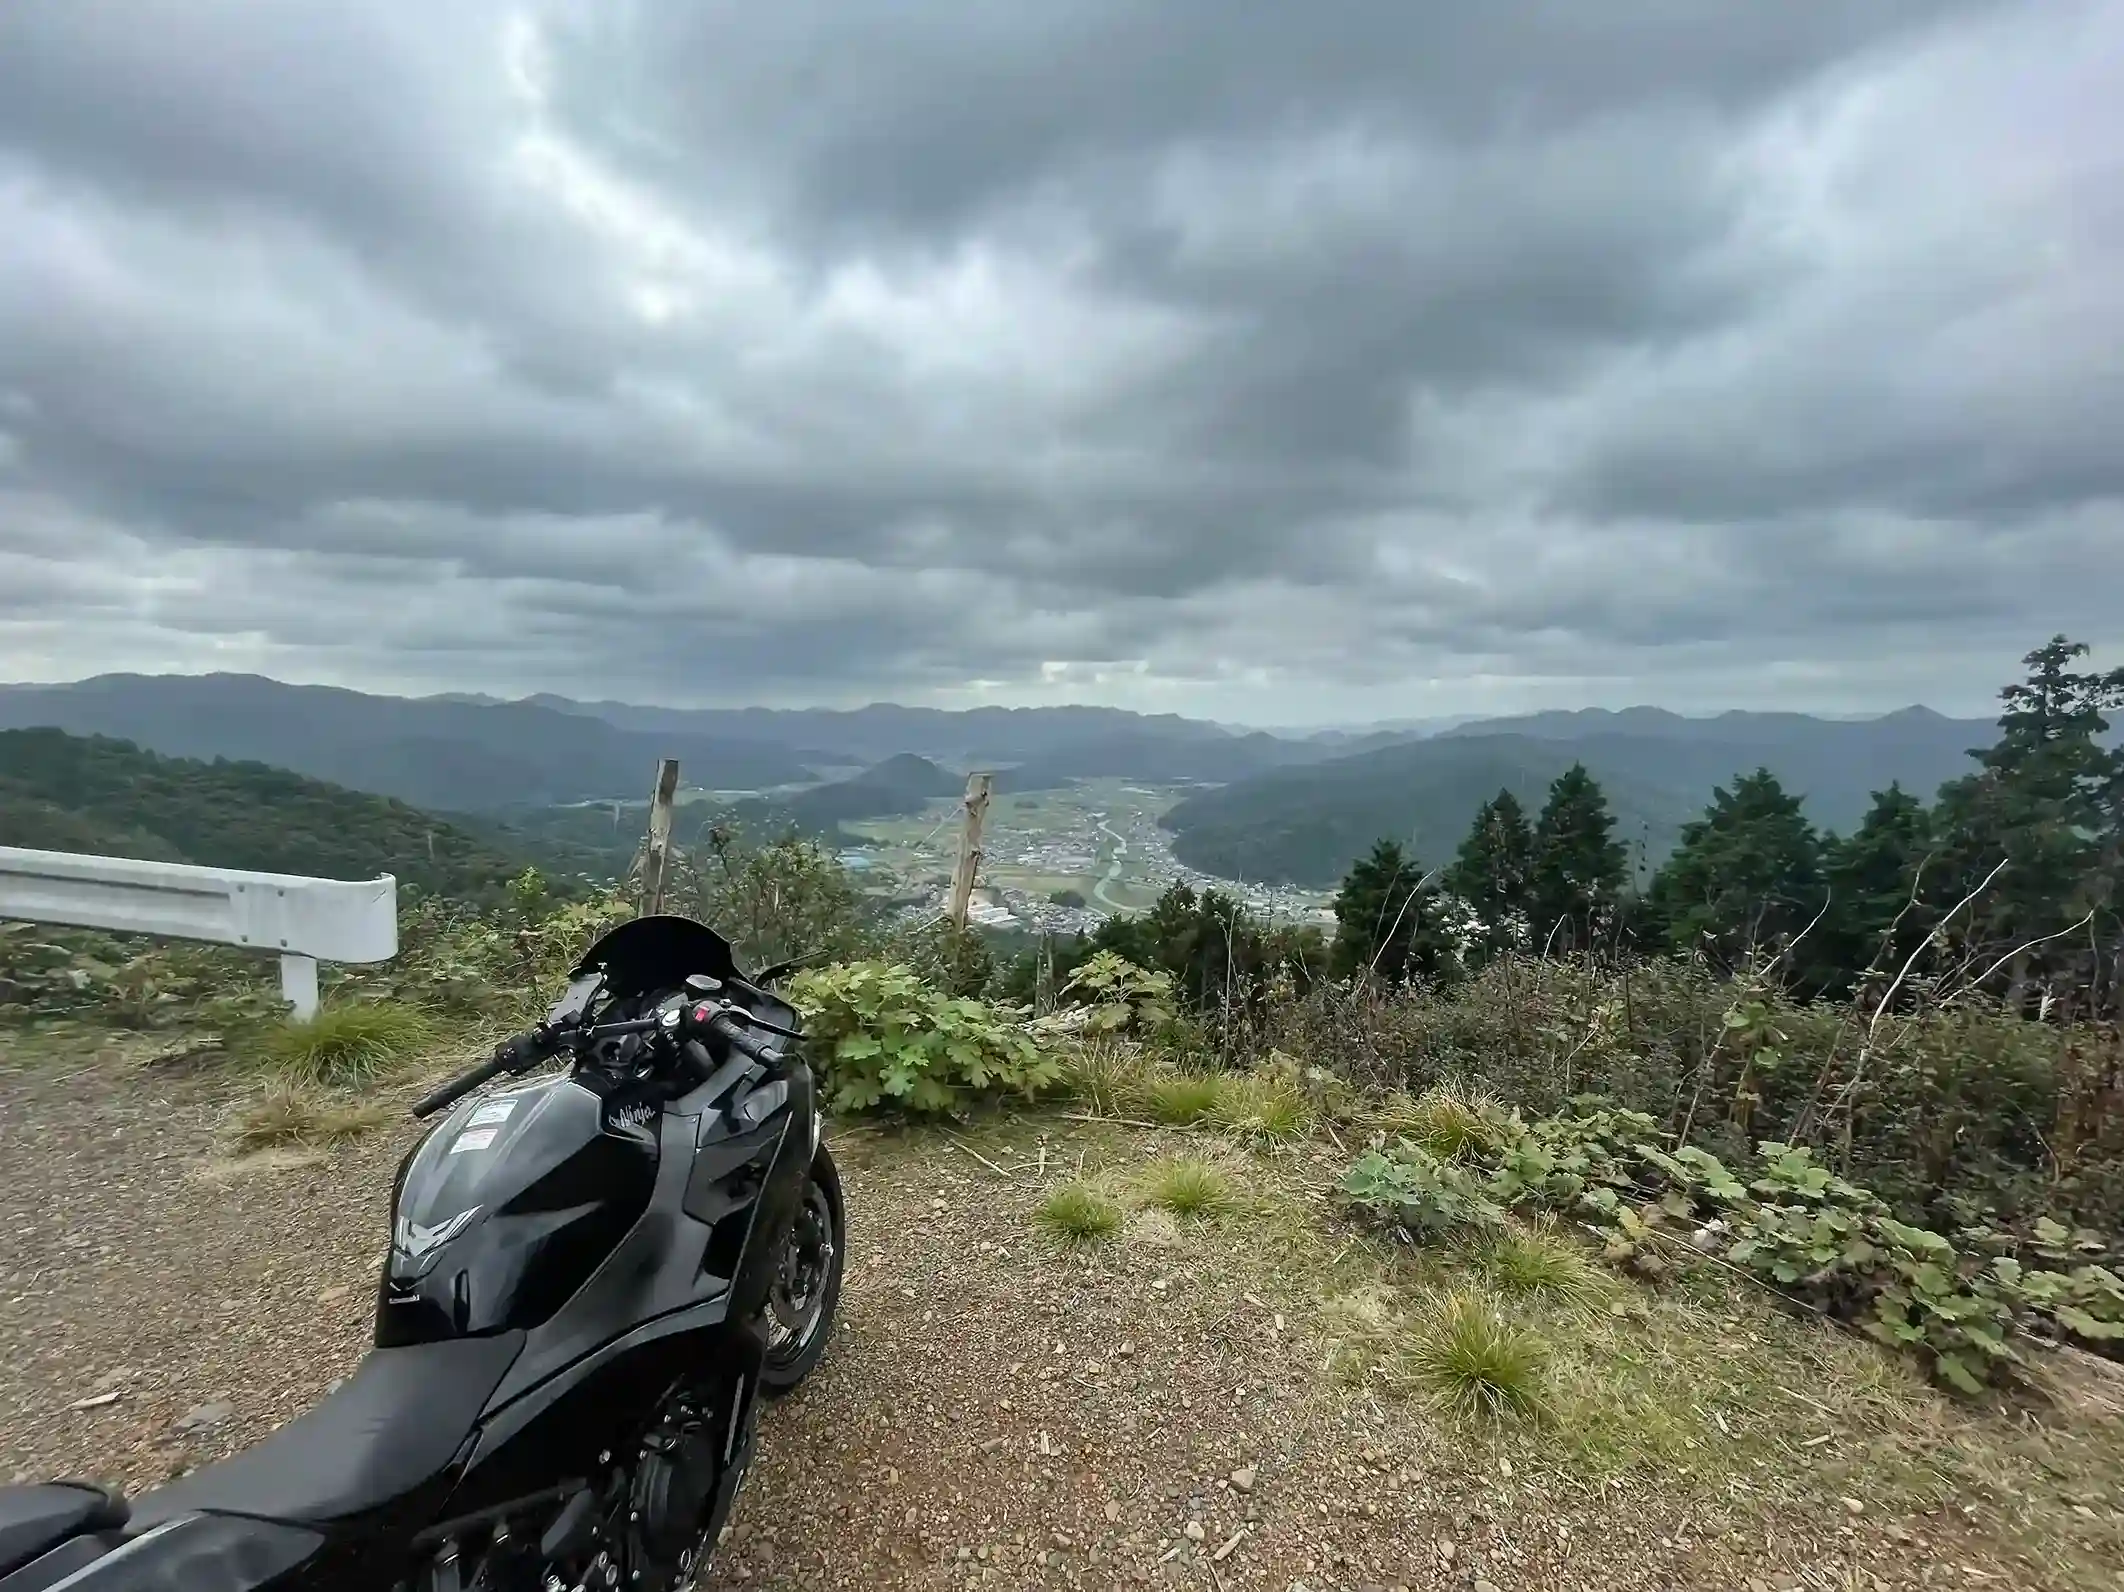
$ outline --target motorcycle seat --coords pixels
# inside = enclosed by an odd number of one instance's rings
[[[68,1539],[86,1533],[114,1529],[127,1521],[127,1505],[123,1499],[89,1483],[58,1482],[0,1488],[0,1578]]]
[[[193,1512],[208,1512],[312,1526],[357,1516],[401,1498],[437,1476],[451,1463],[524,1344],[524,1332],[514,1332],[374,1350],[345,1384],[314,1408],[246,1450],[135,1500],[131,1517],[137,1531]]]

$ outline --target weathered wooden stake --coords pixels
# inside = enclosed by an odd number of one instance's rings
[[[981,862],[981,830],[991,792],[993,774],[985,772],[976,772],[969,775],[964,800],[965,816],[949,905],[949,920],[956,929],[965,930],[972,892]]]
[[[657,777],[650,807],[647,847],[644,863],[642,899],[639,916],[649,916],[661,913],[669,866],[671,833],[680,766],[676,759],[664,759],[659,762]]]

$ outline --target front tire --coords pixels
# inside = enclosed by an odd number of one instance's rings
[[[838,1171],[823,1141],[816,1151],[777,1273],[770,1288],[765,1320],[767,1347],[760,1374],[760,1390],[769,1398],[781,1397],[800,1385],[825,1354],[836,1315],[845,1265],[845,1214]]]

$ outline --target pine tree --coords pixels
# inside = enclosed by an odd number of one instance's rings
[[[1942,788],[1937,814],[1943,853],[1943,907],[1973,890],[2003,861],[2005,867],[1948,931],[1979,955],[2005,954],[2093,912],[2097,943],[2115,943],[2124,799],[2124,753],[2105,745],[2110,713],[2124,707],[2124,667],[2101,673],[2076,672],[2070,666],[2090,649],[2059,635],[2024,658],[2028,677],[2003,689],[1999,740],[1974,754],[1981,769]],[[2005,973],[2009,1001],[2019,1005],[2033,984],[2069,979],[2068,967],[2085,957],[2086,941],[2051,942],[2014,955]]]
[[[1503,790],[1481,808],[1442,881],[1446,891],[1472,907],[1483,929],[1470,955],[1482,962],[1524,943],[1532,900],[1534,838],[1523,808],[1509,790]]]
[[[1681,843],[1653,883],[1653,892],[1668,922],[1671,941],[1677,950],[1707,949],[1728,967],[1738,966],[1751,948],[1768,948],[1791,939],[1807,927],[1824,906],[1820,842],[1803,813],[1799,799],[1785,791],[1769,769],[1760,769],[1716,790],[1704,817],[1684,826]]]
[[[1827,918],[1818,932],[1821,947],[1813,960],[1825,990],[1845,993],[1868,967],[1897,968],[1929,931],[1933,919],[1913,902],[1933,839],[1932,817],[1918,798],[1894,784],[1874,794],[1873,804],[1858,829],[1846,839],[1829,838],[1824,844],[1824,870],[1830,901]]]
[[[1554,782],[1534,829],[1530,895],[1532,936],[1537,945],[1554,951],[1593,944],[1619,901],[1626,876],[1626,852],[1612,836],[1613,822],[1603,791],[1582,764],[1575,764]]]
[[[1449,964],[1450,952],[1422,882],[1422,869],[1394,840],[1380,840],[1367,857],[1352,865],[1333,904],[1338,926],[1332,949],[1331,969],[1339,978],[1366,973],[1396,984],[1413,975],[1438,976]]]

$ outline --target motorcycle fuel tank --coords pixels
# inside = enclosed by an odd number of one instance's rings
[[[654,1109],[614,1110],[602,1096],[571,1078],[555,1078],[464,1102],[427,1135],[402,1164],[392,1212],[392,1245],[378,1298],[377,1343],[390,1346],[539,1326],[576,1292],[646,1210],[655,1183],[658,1149]]]

